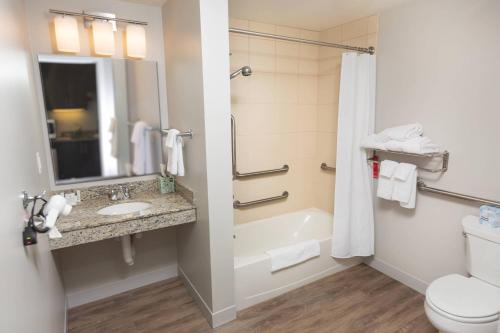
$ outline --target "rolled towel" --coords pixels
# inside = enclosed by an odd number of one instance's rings
[[[435,144],[427,137],[418,137],[405,141],[400,141],[392,140],[385,143],[386,149],[391,151],[404,152],[418,154],[423,154],[436,153],[442,151],[439,145]]]
[[[400,141],[404,141],[418,137],[423,134],[423,126],[419,123],[411,124],[388,128],[379,133],[378,136],[380,141],[385,142],[392,140]]]

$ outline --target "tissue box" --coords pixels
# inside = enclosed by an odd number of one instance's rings
[[[500,207],[491,206],[487,205],[484,205],[480,207],[480,224],[485,225],[487,225],[494,228],[500,228]]]

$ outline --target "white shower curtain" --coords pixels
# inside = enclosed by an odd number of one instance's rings
[[[334,221],[332,241],[332,256],[338,258],[348,258],[358,256],[369,256],[374,254],[374,224],[372,190],[372,183],[365,150],[360,147],[361,140],[368,135],[374,133],[375,74],[375,56],[366,54],[345,53],[342,58],[339,105],[337,151],[335,199],[334,208]]]

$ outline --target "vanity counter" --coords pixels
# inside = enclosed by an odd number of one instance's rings
[[[103,196],[86,200],[74,206],[72,212],[67,216],[61,216],[57,221],[56,225],[63,238],[49,239],[49,245],[52,250],[136,233],[168,227],[196,221],[196,210],[194,205],[189,202],[178,193],[162,194],[155,192],[144,192],[135,194],[130,200],[112,201]],[[152,205],[148,208],[141,211],[128,214],[114,215],[101,215],[96,212],[105,207],[128,202],[144,202]]]

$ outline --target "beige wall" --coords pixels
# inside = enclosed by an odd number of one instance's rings
[[[333,211],[334,173],[320,170],[322,161],[335,166],[338,98],[341,50],[304,44],[231,34],[230,38],[231,60],[231,71],[250,64],[254,73],[251,77],[237,77],[231,81],[232,111],[236,118],[237,130],[237,160],[239,172],[245,172],[278,168],[285,164],[290,165],[290,171],[286,174],[243,180],[234,181],[235,198],[243,202],[280,194],[285,190],[291,192],[288,200],[244,210],[235,210],[235,223],[243,223],[284,213],[312,207]],[[230,21],[231,27],[301,38],[360,46],[376,45],[377,20],[375,16],[356,21],[320,32],[236,19]]]
[[[0,98],[2,102],[4,121],[0,122],[1,155],[4,161],[1,165],[2,183],[0,191],[0,205],[2,213],[3,223],[0,233],[0,262],[2,269],[0,280],[1,289],[0,306],[0,332],[26,333],[36,331],[42,333],[62,333],[65,325],[64,295],[62,285],[45,235],[38,235],[39,244],[23,248],[21,235],[24,227],[24,214],[19,197],[21,190],[27,190],[32,194],[41,192],[41,180],[37,170],[35,154],[42,146],[33,138],[40,135],[39,120],[34,97],[33,74],[26,31],[26,26],[24,1],[14,0],[0,1],[0,33],[2,42],[0,48]]]
[[[179,177],[179,181],[194,191],[195,204],[197,208],[197,223],[178,228],[177,239],[179,268],[188,281],[191,290],[212,325],[217,326],[235,318],[233,286],[233,233],[230,139],[230,100],[228,76],[229,70],[227,20],[227,0],[170,0],[163,6],[165,39],[165,51],[167,62],[167,84],[169,95],[169,121],[172,127],[193,130],[193,139],[186,142],[184,153],[186,169],[186,177]]]
[[[439,1],[424,0],[412,2],[381,14],[377,62],[377,131],[390,126],[418,121],[423,123],[425,134],[451,152],[449,170],[440,177],[423,172],[419,174],[431,186],[496,200],[500,199],[500,179],[498,175],[499,157],[498,152],[500,113],[499,85],[500,81],[500,45],[497,41],[500,28],[500,2],[496,0],[443,0]],[[376,201],[376,260],[420,283],[421,289],[435,278],[452,273],[465,273],[464,239],[462,235],[461,218],[468,214],[478,214],[478,205],[441,196],[418,193],[415,211],[402,209],[395,203]]]
[[[141,278],[151,272],[153,278],[158,270],[170,271],[172,266],[176,266],[176,259],[175,230],[162,230],[154,233],[145,233],[144,239],[138,240],[136,264],[130,268],[123,262],[120,243],[112,240],[57,251],[58,266],[63,278],[66,294],[77,303],[87,297],[91,297],[100,286],[114,284],[125,288],[138,286],[148,278]],[[29,19],[28,26],[31,46],[34,58],[38,54],[50,54],[56,52],[53,48],[53,36],[50,29],[52,15],[48,13],[49,8],[79,12],[83,10],[87,11],[108,12],[114,13],[119,17],[147,21],[146,33],[147,51],[146,60],[154,61],[158,63],[160,102],[162,113],[162,121],[165,126],[167,120],[165,66],[161,9],[158,7],[131,3],[115,0],[26,0],[26,12]],[[88,31],[79,19],[81,52],[77,55],[86,56],[92,56]],[[119,32],[115,34],[116,48],[115,58],[124,58],[122,41],[124,26],[119,24]],[[35,114],[45,112],[40,98],[37,105],[41,110],[34,109],[30,111]],[[97,253],[101,251],[107,255],[95,256],[88,253]],[[45,173],[45,188],[49,187],[48,177]],[[145,243],[155,244],[155,247],[145,246]],[[39,136],[39,142],[43,142],[43,137]],[[112,183],[117,181],[106,181],[103,183]]]

